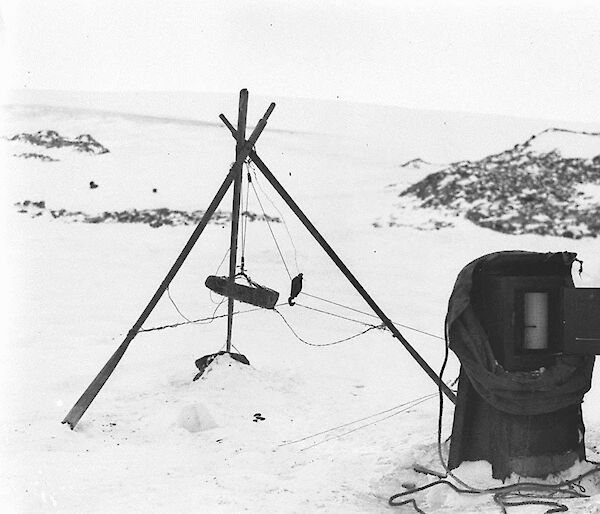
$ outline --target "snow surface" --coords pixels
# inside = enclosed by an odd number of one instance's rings
[[[596,184],[591,184],[583,184],[576,186],[576,191],[579,196],[578,200],[578,204],[581,206],[600,204],[600,185]]]
[[[600,154],[600,133],[589,133],[585,134],[577,133],[561,130],[549,130],[536,136],[533,140],[528,143],[528,147],[533,151],[541,154],[556,151],[564,158],[575,158],[590,159]]]
[[[33,107],[11,107],[5,112],[4,136],[50,128],[71,137],[87,132],[111,151],[98,157],[63,151],[57,163],[12,157],[18,151],[5,141],[4,238],[10,242],[5,252],[5,342],[0,348],[0,388],[3,408],[0,504],[3,512],[32,513],[211,512],[301,513],[310,512],[354,513],[411,512],[410,507],[391,508],[386,500],[407,482],[426,483],[429,479],[412,471],[415,462],[440,470],[436,455],[437,389],[402,346],[385,331],[375,330],[342,344],[319,349],[301,344],[274,312],[256,311],[235,316],[233,345],[252,362],[248,367],[226,357],[216,358],[199,381],[193,382],[195,358],[220,350],[225,342],[226,320],[138,334],[117,369],[73,432],[59,422],[124,338],[192,232],[192,227],[151,227],[114,224],[89,225],[25,217],[9,206],[23,200],[45,201],[49,207],[96,211],[136,207],[205,208],[235,156],[229,132],[216,122],[219,106],[197,123],[163,119],[165,105],[146,97],[136,116],[119,113],[108,94],[104,111],[84,109],[82,105],[43,107],[45,96],[38,96]],[[334,136],[323,119],[339,119],[342,104],[314,103],[312,128],[305,118],[305,131],[266,130],[256,147],[260,155],[387,314],[397,322],[440,336],[448,298],[459,269],[476,257],[496,250],[575,251],[586,264],[576,286],[600,287],[600,256],[598,241],[498,234],[458,219],[446,230],[421,231],[405,226],[375,231],[372,221],[393,207],[386,185],[403,180],[400,164],[418,155],[444,163],[483,155],[536,131],[521,120],[474,118],[438,112],[453,129],[423,140],[423,128],[404,134],[398,145],[380,144],[405,121],[406,111],[379,112],[348,104],[348,112],[361,112],[361,120]],[[269,215],[284,214],[292,241],[283,225],[273,226],[291,273],[304,272],[306,292],[365,311],[369,309],[263,179],[259,184],[273,202],[262,200]],[[204,285],[205,277],[216,272],[229,244],[228,229],[210,224],[171,286],[170,293],[182,313],[191,318],[210,316],[216,306]],[[282,314],[305,340],[321,344],[355,334],[365,326],[302,308],[306,305],[377,324],[373,318],[301,295],[297,307],[281,307]],[[250,225],[245,258],[252,278],[287,295],[290,281],[264,223]],[[498,511],[490,497],[470,498],[435,489],[416,498],[425,511],[455,513]],[[583,407],[589,459],[600,458],[600,385],[597,372]],[[442,340],[400,327],[405,336],[437,371],[443,358]],[[183,321],[165,296],[144,326],[149,327]],[[484,462],[462,466],[457,475],[482,485],[495,485]],[[599,512],[600,495],[567,502],[572,512]],[[452,406],[445,401],[444,432],[450,434]],[[226,116],[234,119],[237,98],[228,98]],[[457,377],[458,364],[452,357],[446,379]],[[271,115],[275,129],[279,109],[287,113],[285,102]],[[479,144],[460,145],[476,132]],[[540,513],[541,508],[528,506],[517,512]],[[260,209],[251,197],[251,211]],[[100,186],[90,191],[90,179]]]

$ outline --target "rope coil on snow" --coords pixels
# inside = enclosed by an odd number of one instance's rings
[[[411,505],[419,514],[427,514],[418,505],[414,497],[401,501],[397,499],[440,485],[446,485],[461,494],[492,495],[493,500],[500,508],[503,514],[507,514],[506,507],[529,505],[536,505],[552,507],[545,514],[569,511],[567,506],[554,500],[559,495],[558,499],[585,498],[589,497],[579,482],[587,476],[600,472],[600,463],[591,462],[595,467],[573,479],[563,481],[557,484],[549,484],[530,482],[521,482],[505,486],[488,488],[477,488],[468,484],[455,475],[449,468],[443,456],[442,444],[443,393],[440,386],[438,388],[439,406],[437,440],[438,457],[447,474],[465,488],[458,487],[446,478],[441,479],[417,488],[401,492],[391,496],[388,501],[389,505],[394,506]],[[449,358],[449,342],[446,337],[444,360],[439,375],[441,381]],[[515,496],[528,499],[517,501],[509,501]],[[579,487],[579,491],[574,489]]]

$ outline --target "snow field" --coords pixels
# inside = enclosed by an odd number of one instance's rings
[[[435,444],[438,407],[436,397],[415,405],[409,402],[437,391],[433,383],[387,331],[373,330],[359,338],[328,348],[311,348],[298,341],[275,312],[255,311],[235,316],[233,345],[252,363],[247,367],[223,356],[214,361],[201,379],[193,383],[196,358],[220,350],[225,342],[226,320],[138,334],[114,373],[73,432],[59,422],[126,335],[190,235],[193,228],[82,224],[30,219],[11,210],[4,226],[10,242],[6,252],[5,343],[1,348],[0,388],[3,408],[0,506],[7,512],[204,512],[217,513],[394,512],[386,500],[407,482],[423,484],[429,479],[411,470],[415,462],[438,469]],[[577,286],[600,287],[600,255],[597,241],[497,234],[458,219],[452,229],[421,231],[408,227],[375,230],[370,224],[394,203],[384,186],[400,179],[397,165],[412,157],[407,149],[381,154],[375,141],[369,150],[353,134],[334,139],[329,134],[265,132],[257,151],[381,307],[393,320],[441,336],[446,306],[457,272],[472,259],[496,250],[575,251],[584,261],[584,274],[574,277]],[[49,206],[89,211],[136,207],[203,208],[213,196],[233,157],[233,143],[221,127],[189,125],[48,110],[26,116],[13,114],[10,133],[51,127],[70,136],[89,132],[112,152],[98,157],[64,154],[58,163],[45,163],[9,157],[7,196],[11,201],[45,200]],[[306,292],[368,312],[368,308],[263,179],[260,184],[284,215],[296,248],[295,252],[282,223],[273,226],[291,274],[304,272]],[[211,315],[216,306],[204,285],[206,276],[215,272],[229,245],[229,229],[210,224],[169,289],[180,311],[192,319]],[[315,343],[325,343],[360,332],[365,326],[305,309],[302,305],[323,309],[378,325],[378,320],[301,295],[296,306],[279,309],[302,338]],[[249,224],[246,252],[247,269],[254,280],[278,290],[283,301],[287,298],[290,280],[264,223]],[[417,499],[426,511],[456,513],[495,511],[491,498],[467,498],[436,487]],[[600,458],[600,386],[597,375],[583,405],[589,458]],[[437,372],[443,357],[443,341],[401,327],[401,331]],[[145,328],[183,321],[165,295],[146,324]],[[483,462],[461,467],[459,476],[482,485],[494,485]],[[598,495],[589,500],[567,502],[573,512],[598,512]],[[451,433],[452,407],[445,402],[444,435]],[[445,379],[454,379],[459,369],[452,357]],[[275,208],[261,196],[268,214],[278,215]],[[92,178],[101,185],[94,191],[86,187]],[[519,512],[539,512],[527,506]],[[230,197],[221,206],[229,211]]]

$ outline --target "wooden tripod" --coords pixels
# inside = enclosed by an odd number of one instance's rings
[[[240,92],[238,112],[238,129],[234,127],[222,113],[220,117],[236,141],[236,159],[229,172],[193,233],[149,302],[120,345],[65,417],[62,422],[68,424],[73,429],[111,375],[129,346],[181,267],[224,197],[233,182],[234,187],[230,245],[229,282],[234,282],[236,272],[239,214],[243,163],[249,157],[340,270],[395,337],[403,344],[410,354],[450,400],[455,404],[456,396],[404,337],[367,292],[275,177],[253,149],[255,144],[265,127],[276,104],[271,103],[261,120],[257,124],[249,139],[245,140],[248,97],[248,91],[244,88]],[[230,354],[234,303],[233,298],[229,298],[228,309],[227,352]]]

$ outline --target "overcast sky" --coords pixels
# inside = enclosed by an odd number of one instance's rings
[[[9,88],[101,90],[176,90],[237,92],[242,86],[257,94],[344,100],[422,108],[456,110],[600,122],[600,0],[493,1],[401,1],[266,0],[244,1],[220,0],[12,0],[2,4],[5,79]]]

